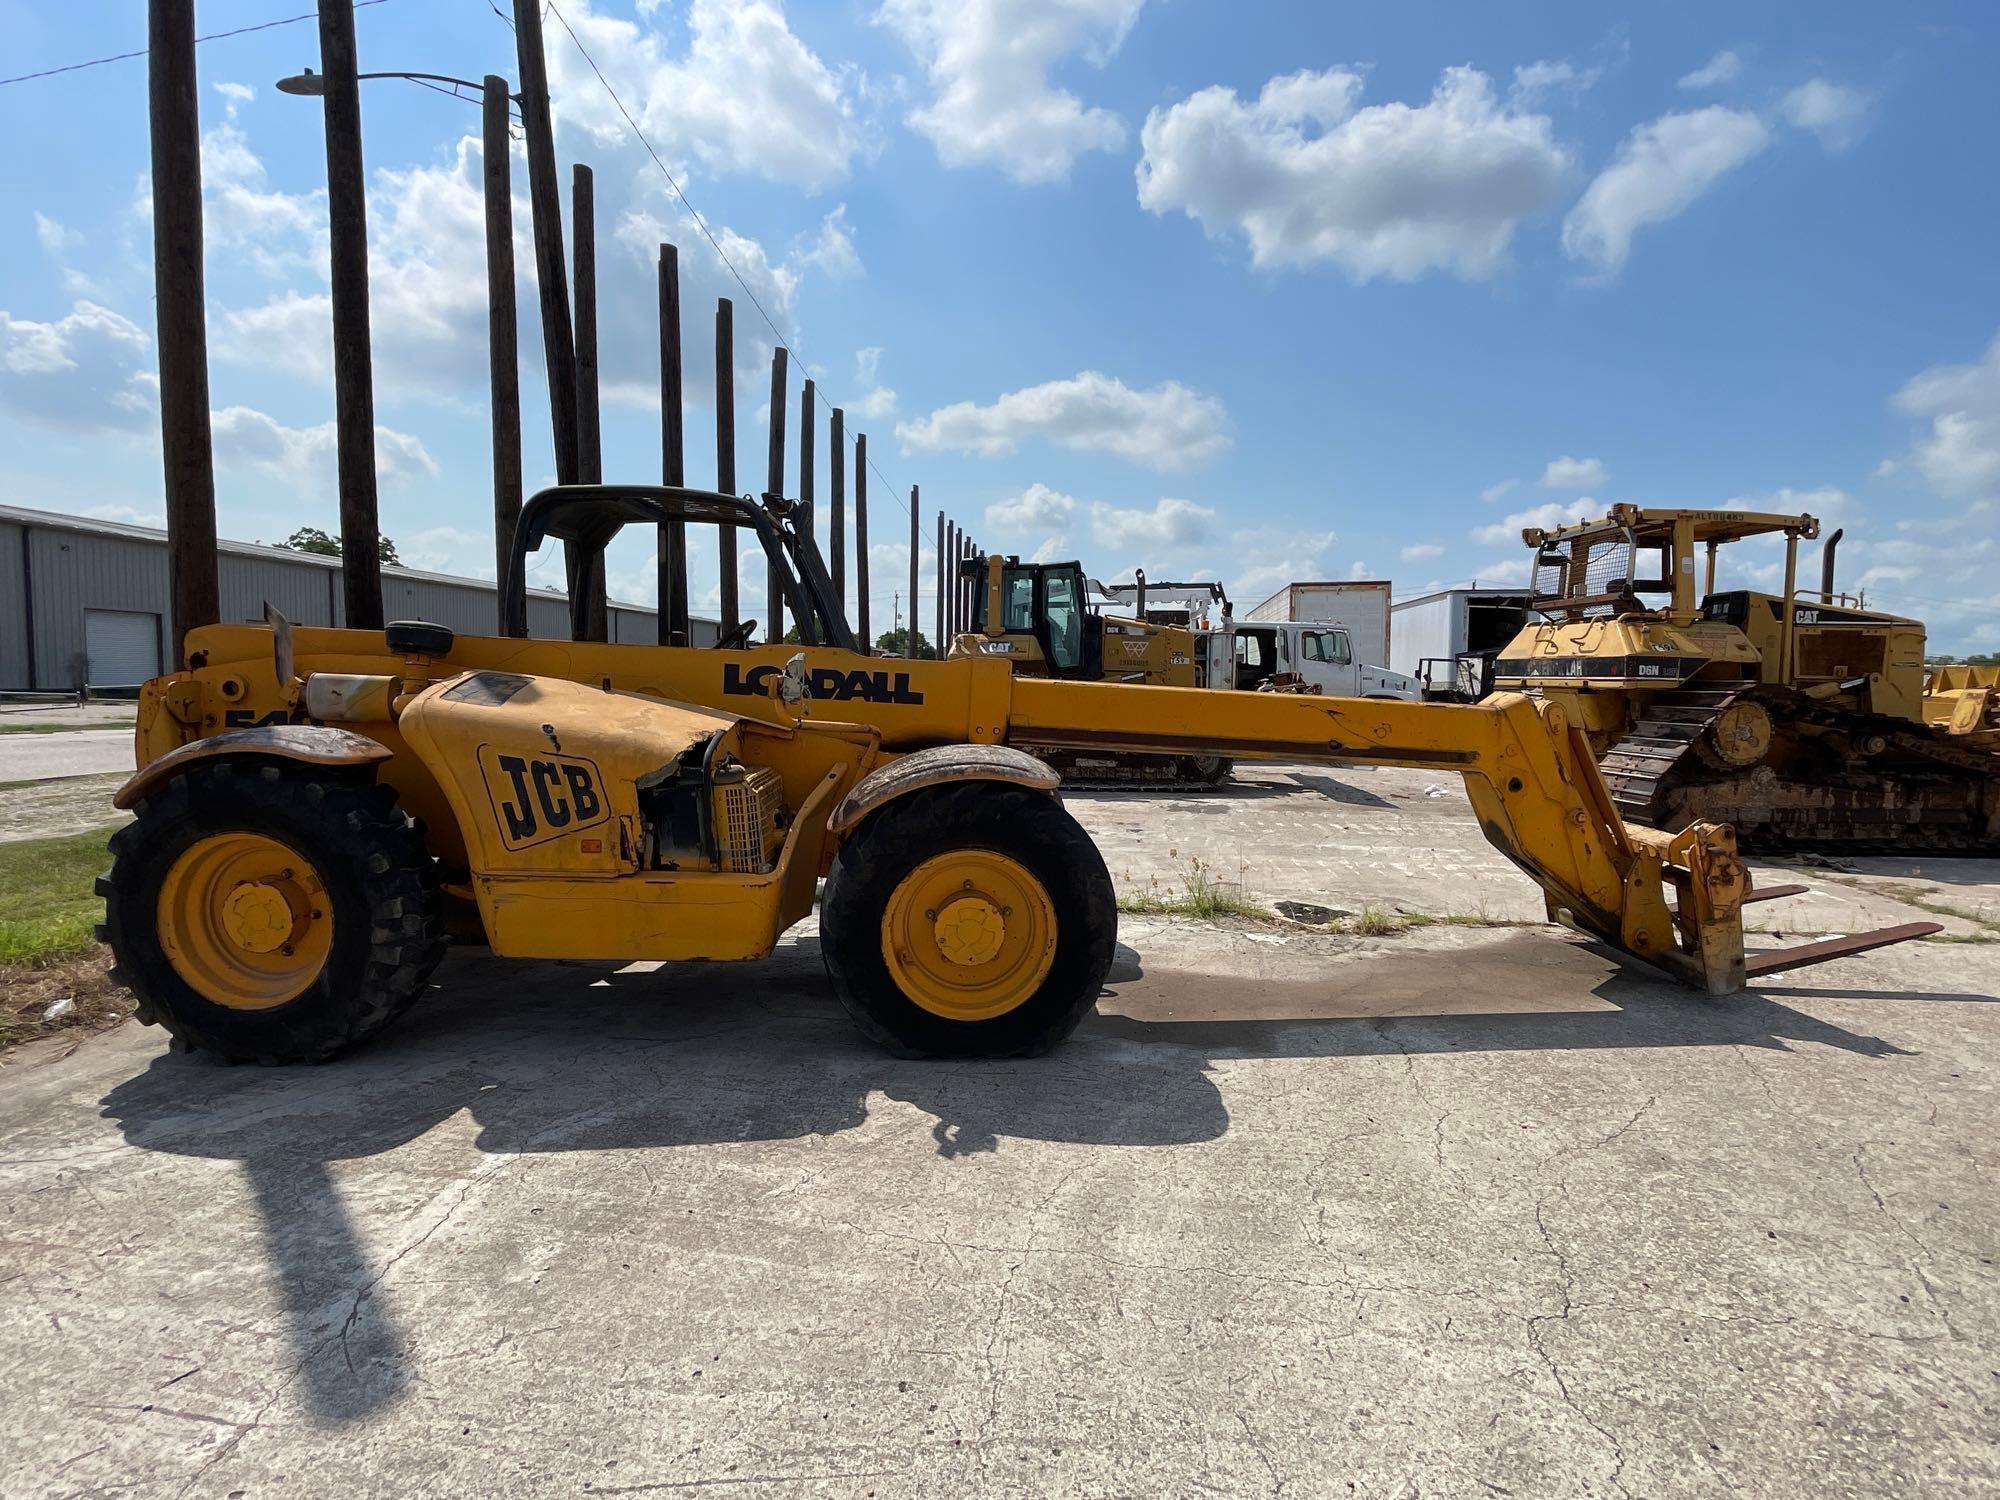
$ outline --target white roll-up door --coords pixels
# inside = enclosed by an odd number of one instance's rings
[[[156,613],[112,610],[85,610],[86,648],[89,657],[88,680],[91,686],[128,686],[140,684],[160,675],[159,636],[159,617]]]

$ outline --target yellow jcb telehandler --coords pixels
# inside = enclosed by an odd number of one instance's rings
[[[1118,912],[1102,856],[1056,796],[1056,776],[1016,745],[1417,766],[1461,775],[1486,836],[1544,889],[1551,917],[1709,993],[1728,994],[1755,976],[1936,931],[1925,923],[1745,958],[1740,910],[1756,893],[1727,828],[1699,822],[1673,836],[1621,822],[1580,732],[1560,706],[1514,694],[1466,707],[1017,678],[1000,659],[892,660],[858,654],[818,555],[775,503],[654,485],[549,489],[524,507],[503,591],[506,635],[471,638],[422,622],[365,630],[219,625],[189,631],[178,668],[142,689],[135,774],[116,797],[137,816],[113,837],[103,932],[143,1019],[225,1059],[323,1059],[377,1032],[415,999],[444,951],[448,905],[501,956],[608,960],[757,959],[812,908],[821,876],[820,939],[835,992],[868,1036],[903,1054],[982,1056],[1034,1053],[1061,1041],[1094,1003],[1113,957]],[[698,649],[526,639],[525,558],[554,536],[588,566],[622,525],[673,521],[745,525],[758,536],[802,631],[803,648]]]

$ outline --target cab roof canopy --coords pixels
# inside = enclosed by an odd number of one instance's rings
[[[1525,528],[1522,533],[1524,542],[1531,547],[1631,534],[1635,541],[1670,542],[1676,525],[1684,520],[1692,522],[1692,539],[1695,544],[1731,542],[1758,535],[1791,534],[1808,541],[1818,537],[1820,522],[1810,514],[1792,515],[1726,510],[1648,509],[1626,504],[1616,504],[1605,517],[1553,529]]]

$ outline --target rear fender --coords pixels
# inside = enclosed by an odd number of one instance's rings
[[[835,809],[829,827],[834,836],[843,837],[892,800],[926,788],[966,781],[991,781],[1023,787],[1053,796],[1060,778],[1045,762],[1020,750],[1005,746],[966,743],[936,746],[899,757],[869,773],[848,792]]]
[[[326,725],[278,724],[227,731],[184,744],[155,758],[124,783],[113,797],[114,806],[128,810],[142,799],[199,763],[224,757],[266,759],[334,767],[367,767],[393,757],[390,748],[363,734]]]

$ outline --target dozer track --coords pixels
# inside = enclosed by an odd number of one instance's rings
[[[1599,766],[1622,818],[1672,832],[1699,818],[1730,823],[1747,851],[2000,853],[2000,756],[1952,744],[1944,735],[1899,718],[1855,713],[1791,689],[1759,683],[1685,687],[1653,698],[1640,721],[1602,757]],[[1732,769],[1717,748],[1713,730],[1725,711],[1737,704],[1761,705],[1772,721],[1772,750],[1758,763]]]

